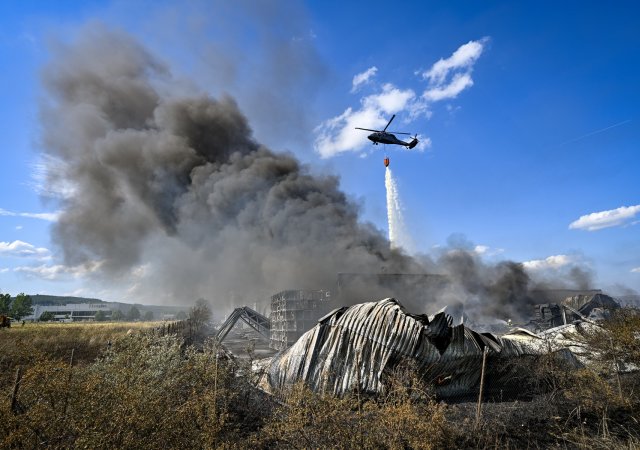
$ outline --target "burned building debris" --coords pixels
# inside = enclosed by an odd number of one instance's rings
[[[270,313],[266,316],[247,306],[236,308],[218,328],[215,337],[218,342],[223,342],[227,345],[227,337],[237,324],[243,325],[247,329],[253,330],[252,339],[254,345],[260,344],[260,352],[271,354],[289,347],[308,330],[316,324],[318,319],[327,313],[330,309],[331,294],[326,290],[283,290],[270,297]],[[246,347],[235,342],[236,351],[243,353]]]
[[[330,292],[325,290],[285,290],[271,296],[270,335],[270,348],[277,350],[285,350],[301,337],[303,333],[310,329],[316,324],[317,320],[329,311]]]
[[[245,307],[236,308],[227,318],[217,332],[215,337],[219,341],[223,341],[236,323],[240,320],[264,337],[268,339],[270,336],[270,331],[271,325],[270,320],[261,314],[254,310],[245,306]]]
[[[531,322],[531,327],[535,330],[544,330],[572,323],[577,320],[598,320],[607,316],[611,311],[620,307],[619,303],[611,297],[598,290],[587,293],[571,291],[562,291],[562,293],[574,294],[565,297],[557,302],[542,303],[534,305],[534,317]],[[553,292],[548,296],[554,298]]]
[[[408,304],[429,304],[446,285],[447,279],[442,275],[405,273],[339,273],[331,291],[324,289],[290,289],[281,291],[271,296],[269,300],[270,313],[265,313],[268,318],[247,307],[236,308],[221,326],[216,336],[219,341],[223,340],[238,321],[250,327],[269,342],[269,348],[278,351],[284,350],[292,345],[307,331],[316,325],[318,319],[336,307],[373,297],[390,296],[399,296]]]
[[[574,289],[533,289],[531,293],[535,301],[540,304],[545,303],[560,303],[566,299],[566,298],[580,295],[583,296],[592,296],[604,293],[599,289],[580,289],[582,290]]]
[[[410,363],[420,378],[429,381],[439,398],[473,397],[479,390],[483,352],[487,352],[487,377],[492,383],[485,387],[487,396],[519,395],[523,384],[531,380],[531,368],[541,356],[550,354],[569,367],[579,367],[589,364],[592,356],[585,352],[581,343],[585,334],[592,332],[597,318],[620,306],[615,300],[598,290],[584,291],[539,291],[535,298],[549,301],[535,306],[536,315],[526,327],[518,328],[510,321],[500,320],[499,326],[488,322],[476,324],[467,316],[463,302],[449,304],[430,316],[409,314],[402,303],[390,296],[381,301],[360,303],[352,306],[341,306],[354,303],[349,297],[357,292],[359,298],[367,287],[373,290],[401,290],[410,301],[423,300],[447,287],[447,278],[434,275],[405,274],[340,274],[334,291],[318,290],[284,290],[270,297],[270,317],[260,316],[262,327],[258,330],[268,341],[270,350],[279,352],[256,363],[262,389],[274,393],[302,381],[314,391],[342,395],[357,389],[362,392],[380,393],[385,391],[389,377],[401,364]],[[239,308],[238,319],[247,321],[246,309]],[[225,332],[233,325],[228,321]]]
[[[537,342],[541,338],[525,330],[499,337],[489,333],[478,333],[463,325],[453,326],[449,316],[441,312],[431,317],[409,314],[399,302],[391,297],[383,300],[339,308],[319,320],[316,326],[305,334],[292,346],[276,355],[264,364],[265,374],[261,383],[266,390],[277,391],[298,382],[303,382],[315,391],[341,395],[358,389],[364,392],[378,393],[384,391],[385,376],[403,361],[411,361],[423,379],[434,381],[437,396],[443,397],[476,394],[479,385],[483,351],[487,348],[489,365],[488,374],[494,385],[503,389],[514,383],[518,384],[526,375],[524,366],[512,363],[523,358],[534,358],[549,351]],[[555,353],[570,365],[581,364],[568,349],[558,349]]]
[[[578,295],[566,298],[562,304],[571,313],[568,320],[576,320],[593,316],[597,319],[597,314],[601,313],[605,311],[609,311],[620,308],[620,304],[611,297],[607,295],[599,293],[594,295]]]

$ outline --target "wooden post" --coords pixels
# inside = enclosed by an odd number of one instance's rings
[[[67,393],[65,397],[64,408],[64,414],[66,414],[68,405],[69,391],[71,390],[72,370],[74,362],[74,358],[75,348],[72,348],[71,353],[69,364],[69,369],[67,387]]]
[[[622,402],[624,400],[622,390],[620,377],[619,372],[619,368],[616,355],[615,348],[613,343],[613,339],[610,335],[610,338],[609,336],[610,342],[615,372],[617,380],[618,391],[620,399]]]
[[[363,444],[362,421],[361,399],[360,392],[361,387],[360,360],[358,350],[356,347],[355,352],[356,352],[355,356],[357,375],[356,380],[357,378],[357,391],[358,413],[358,436],[361,449]]]
[[[11,409],[14,414],[17,413],[17,398],[19,390],[19,386],[21,379],[22,374],[22,370],[21,366],[18,366],[16,372],[16,373],[13,390],[11,398]]]
[[[217,413],[217,392],[218,370],[218,361],[219,357],[218,352],[218,347],[216,344],[215,349],[215,365],[214,388],[214,394],[213,411],[213,415],[214,419],[216,422],[216,424],[218,424]]]
[[[479,425],[481,416],[483,394],[486,363],[486,360],[488,352],[488,348],[489,347],[485,346],[483,352],[482,362],[481,377],[480,381],[478,401],[476,413],[476,427]]]

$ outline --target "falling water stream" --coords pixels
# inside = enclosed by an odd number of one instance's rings
[[[390,241],[391,248],[403,247],[405,243],[404,235],[406,234],[401,205],[398,192],[397,185],[390,168],[386,167],[385,179],[387,208],[389,241]]]

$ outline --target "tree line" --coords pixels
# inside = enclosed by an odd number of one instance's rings
[[[0,293],[0,315],[4,315],[16,320],[20,320],[34,313],[32,297],[21,292],[13,299],[9,293],[4,294]],[[126,313],[118,309],[113,310],[110,317],[103,311],[97,311],[93,320],[100,321],[136,321],[140,320],[147,321],[151,321],[155,319],[154,312],[150,310],[143,313],[134,304]],[[55,319],[55,312],[49,311],[44,311],[37,320],[41,321],[50,321]],[[176,317],[179,321],[187,318],[185,311],[180,311]]]
[[[9,293],[4,294],[0,294],[0,315],[4,315],[19,320],[33,313],[33,304],[32,299],[30,296],[23,293],[18,294],[13,300]]]

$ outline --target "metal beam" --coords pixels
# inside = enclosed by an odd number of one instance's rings
[[[268,339],[270,338],[271,323],[269,319],[261,314],[248,307],[244,306],[234,310],[220,328],[216,334],[216,338],[218,342],[222,342],[236,323],[240,319],[264,337]]]

